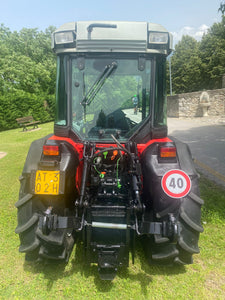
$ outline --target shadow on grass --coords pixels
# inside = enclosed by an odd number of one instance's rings
[[[62,278],[71,276],[74,273],[73,270],[66,271],[65,268],[66,268],[66,264],[57,262],[57,263],[41,261],[35,262],[26,262],[25,260],[24,265],[24,270],[35,274],[43,274],[43,277],[47,280],[46,289],[47,291],[51,291],[53,284],[58,280]]]
[[[99,292],[107,293],[111,290],[115,283],[115,281],[104,281],[100,279],[97,265],[85,263],[85,258],[83,252],[83,247],[80,243],[76,243],[75,256],[70,258],[70,268],[65,267],[68,265],[61,263],[52,263],[40,262],[32,263],[24,262],[24,269],[35,274],[43,274],[43,278],[47,280],[46,289],[51,292],[54,282],[60,279],[73,276],[76,274],[81,277],[80,282],[89,278],[94,278],[94,282],[96,287]],[[143,295],[147,296],[147,291],[149,286],[153,280],[153,275],[173,275],[183,273],[185,272],[185,266],[162,266],[150,265],[144,253],[140,240],[137,240],[135,254],[136,264],[132,265],[131,260],[129,268],[119,268],[116,276],[122,280],[133,282],[139,282],[141,289]]]

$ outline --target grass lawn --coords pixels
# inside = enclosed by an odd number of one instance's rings
[[[213,184],[205,178],[201,178],[201,196],[205,201],[202,212],[202,219],[204,231],[200,238],[200,254],[194,256],[194,264],[183,267],[149,266],[145,258],[138,239],[134,266],[131,262],[129,268],[120,270],[114,281],[110,282],[101,281],[98,277],[97,266],[86,267],[83,262],[81,249],[79,245],[74,249],[69,262],[66,266],[62,265],[43,265],[39,263],[29,264],[24,261],[24,254],[18,253],[19,237],[14,232],[17,225],[17,211],[13,204],[18,200],[19,182],[18,178],[21,174],[30,143],[34,140],[44,136],[53,131],[53,123],[39,125],[42,129],[33,131],[23,132],[19,129],[0,132],[0,152],[7,152],[6,156],[0,159],[0,288],[0,299],[124,299],[225,299],[225,190]]]

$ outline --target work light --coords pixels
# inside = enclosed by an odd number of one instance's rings
[[[74,33],[71,31],[65,31],[63,32],[56,32],[55,35],[55,43],[58,44],[69,44],[74,42]]]
[[[149,35],[149,43],[152,44],[167,44],[168,42],[168,33],[166,32],[150,32]]]

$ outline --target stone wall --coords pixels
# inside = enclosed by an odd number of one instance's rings
[[[204,112],[203,113],[204,108],[209,116],[225,116],[225,88],[221,89],[213,90],[209,90],[205,91],[209,96],[209,102],[205,109],[200,102],[200,97],[203,91],[182,94],[178,94],[173,96],[167,96],[167,117],[202,117]]]

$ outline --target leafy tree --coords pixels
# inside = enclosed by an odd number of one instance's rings
[[[181,40],[175,47],[175,51],[171,59],[172,78],[173,84],[173,89],[175,93],[179,93],[190,92],[198,90],[201,86],[201,60],[199,57],[199,43],[193,38],[187,35],[184,35]]]
[[[176,93],[190,92],[205,89],[212,89],[221,88],[222,77],[225,73],[225,15],[224,17],[225,9],[225,2],[223,1],[220,5],[219,10],[222,14],[222,22],[214,23],[208,31],[202,38],[202,39],[199,43],[193,38],[189,36],[183,36],[180,42],[175,47],[175,51],[171,59],[172,65],[172,75],[173,91]],[[167,81],[167,87],[169,87],[169,72],[168,72]]]
[[[50,27],[43,32],[36,29],[23,29],[19,32],[12,32],[1,23],[0,30],[0,100],[1,104],[0,109],[0,131],[16,127],[16,118],[31,115],[36,119],[44,122],[52,120],[54,115],[54,99],[55,89],[56,67],[56,59],[51,49],[51,34],[56,28]]]
[[[220,3],[220,6],[218,10],[219,11],[222,13],[223,16],[225,12],[225,2],[224,1]]]
[[[221,79],[225,72],[225,16],[222,16],[222,21],[219,23],[214,23],[209,30],[207,34],[203,37],[201,42],[200,49],[202,64],[203,72],[202,70],[202,75],[204,83],[204,88],[213,89],[217,88],[221,88]]]

